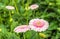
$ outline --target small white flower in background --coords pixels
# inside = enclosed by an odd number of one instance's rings
[[[36,9],[40,6],[36,4],[34,4],[29,7],[32,11],[33,10]]]
[[[40,19],[33,19],[29,22],[29,26],[31,29],[32,30],[39,32],[45,31],[47,28],[48,30],[49,24],[46,20]]]
[[[6,9],[12,10],[16,8],[12,6],[6,6]]]
[[[22,26],[17,26],[14,30],[16,33],[25,32],[31,29],[29,27],[28,25],[20,25]]]

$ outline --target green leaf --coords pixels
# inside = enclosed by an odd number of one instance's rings
[[[55,4],[60,5],[60,0],[56,0],[57,3]]]
[[[52,21],[50,24],[49,28],[47,29],[50,30],[57,29],[58,25],[57,26],[56,22]]]

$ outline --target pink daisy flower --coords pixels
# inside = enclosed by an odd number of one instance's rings
[[[20,25],[22,26],[18,26],[13,30],[18,33],[21,32],[25,32],[31,29],[29,27],[28,25]]]
[[[31,10],[37,9],[39,6],[36,4],[34,4],[29,7]]]
[[[32,28],[30,29],[38,32],[45,31],[47,28],[48,30],[49,24],[46,20],[40,19],[32,19],[29,23],[29,27]]]
[[[6,6],[6,9],[12,10],[15,9],[13,6]]]

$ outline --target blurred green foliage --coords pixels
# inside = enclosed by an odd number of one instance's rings
[[[60,39],[60,0],[0,0],[0,39],[24,39],[23,37],[25,36],[25,39],[56,39]],[[23,33],[20,33],[18,34],[13,31],[16,26],[24,24],[28,24],[29,20],[34,19],[35,18],[41,18],[47,20],[50,24],[50,25],[47,31],[41,33],[45,33],[43,34],[47,35],[46,38],[43,38],[41,37],[37,34],[34,35],[33,33],[37,33],[33,31],[29,32],[27,30],[26,34],[25,32],[23,36]],[[38,4],[39,6],[40,7],[36,10],[26,10],[25,8],[30,6],[31,5],[33,4]],[[16,7],[15,8],[15,10],[8,10],[4,7],[8,6],[8,5]],[[32,36],[32,37],[31,38],[31,36]]]

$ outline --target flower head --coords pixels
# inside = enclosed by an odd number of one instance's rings
[[[14,21],[13,20],[13,18],[10,18],[10,22]]]
[[[6,9],[11,10],[16,9],[12,6],[6,6]]]
[[[31,29],[29,27],[28,25],[20,25],[22,26],[18,26],[13,30],[18,33],[21,32],[25,32]]]
[[[1,32],[3,30],[1,29],[0,29]]]
[[[25,7],[25,10],[30,10],[30,7]]]
[[[47,29],[48,29],[49,24],[46,20],[40,19],[33,19],[29,22],[29,27],[32,28],[30,29],[38,32],[45,31]]]
[[[45,38],[46,38],[46,35],[43,33],[39,33],[40,37]]]
[[[29,7],[31,10],[37,9],[39,6],[36,4],[34,4]]]

